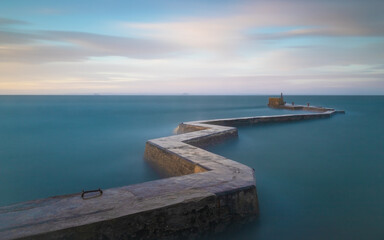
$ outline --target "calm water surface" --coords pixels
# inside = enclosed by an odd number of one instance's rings
[[[329,119],[277,124],[267,124],[256,126],[239,128],[239,138],[209,148],[209,150],[245,164],[255,169],[260,209],[260,215],[258,220],[239,229],[232,229],[212,239],[350,239],[384,239],[384,101],[384,97],[286,97],[296,102],[305,102],[347,110],[346,115],[336,115]]]
[[[216,235],[210,238],[218,239],[384,239],[384,128],[382,124],[384,117],[384,97],[288,96],[286,100],[347,110],[347,115],[338,115],[328,119],[279,124],[270,124],[239,128],[239,138],[208,148],[212,151],[255,168],[261,213],[258,220],[239,228],[228,229],[224,234]],[[293,112],[265,108],[268,97],[263,96],[28,96],[0,96],[0,205],[4,205],[61,194],[73,193],[86,189],[116,187],[160,178],[142,159],[146,140],[170,135],[179,122],[204,119],[284,114]]]
[[[266,97],[233,97],[169,96],[0,96],[0,206],[18,202],[62,194],[78,192],[84,189],[107,188],[127,185],[160,178],[142,159],[146,140],[170,135],[180,122],[193,120],[266,114],[277,114],[281,112],[266,108]]]

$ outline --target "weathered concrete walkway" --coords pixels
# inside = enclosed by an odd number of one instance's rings
[[[0,208],[0,239],[146,239],[159,239],[183,235],[189,238],[209,229],[220,230],[232,221],[250,218],[258,214],[258,203],[254,171],[250,167],[204,150],[199,147],[229,138],[237,136],[237,129],[233,126],[273,122],[285,122],[329,117],[337,112],[332,109],[317,109],[320,113],[225,119],[220,119],[182,123],[177,128],[177,135],[151,140],[146,143],[145,157],[148,161],[160,167],[174,177],[117,188],[106,189],[100,197],[83,200],[80,194],[65,195],[26,202]]]

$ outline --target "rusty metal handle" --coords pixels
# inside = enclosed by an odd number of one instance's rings
[[[96,190],[90,190],[86,191],[82,190],[82,194],[81,195],[82,199],[86,200],[89,199],[97,197],[100,197],[103,193],[103,192],[100,188]],[[99,192],[99,195],[92,196],[87,198],[86,199],[85,194],[92,193],[94,192]]]

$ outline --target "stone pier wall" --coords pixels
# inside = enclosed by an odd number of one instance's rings
[[[200,148],[238,135],[237,130],[234,126],[274,122],[284,122],[329,117],[337,112],[332,109],[324,112],[295,115],[288,115],[210,120],[181,123],[176,130],[177,135],[147,141],[144,155],[147,161],[165,171],[169,178],[116,188],[106,189],[101,196],[83,200],[80,193],[60,196],[26,202],[0,208],[0,239],[4,240],[13,239],[175,239],[184,238],[189,239],[200,235],[208,230],[220,231],[233,222],[251,219],[258,215],[259,211],[255,177],[253,169],[242,164],[212,153]]]

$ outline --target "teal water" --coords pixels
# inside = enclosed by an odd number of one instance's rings
[[[288,96],[286,102],[306,103],[346,110],[346,115],[337,115],[328,119],[279,124],[270,124],[239,128],[239,138],[208,148],[212,151],[255,168],[261,213],[257,220],[240,228],[230,228],[222,234],[214,235],[214,239],[384,239],[384,129],[382,122],[384,115],[384,97]],[[179,122],[206,119],[264,115],[286,114],[292,111],[267,109],[268,96],[0,96],[0,206],[49,196],[79,192],[83,189],[105,188],[116,187],[160,178],[142,159],[146,140],[170,135]]]
[[[243,97],[149,96],[0,96],[0,206],[18,202],[58,195],[79,192],[83,189],[111,188],[160,178],[142,159],[146,140],[171,135],[180,122],[193,120],[280,113],[279,111],[266,109],[266,97]]]
[[[209,148],[209,150],[245,164],[255,169],[260,209],[260,215],[257,221],[246,225],[238,229],[230,229],[212,239],[349,239],[384,239],[384,97],[296,97],[286,97],[296,102],[306,102],[346,110],[346,115],[336,115],[329,119],[325,119],[278,124],[267,124],[256,126],[239,128],[239,138]]]

